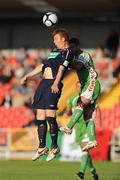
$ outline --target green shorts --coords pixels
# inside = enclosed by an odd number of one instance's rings
[[[82,96],[86,98],[91,100],[91,104],[92,103],[97,100],[97,99],[100,94],[100,91],[101,87],[100,89],[100,84],[98,80],[93,80],[91,81],[87,81],[81,88],[80,96]]]

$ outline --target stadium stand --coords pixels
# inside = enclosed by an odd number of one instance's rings
[[[41,60],[45,59],[45,54],[48,54],[49,50],[43,51],[45,50],[29,50],[25,51],[24,49],[20,49],[12,51],[6,50],[1,51],[0,56],[1,61],[0,70],[0,105],[1,103],[0,112],[0,127],[21,127],[30,121],[34,119],[33,114],[28,105],[29,105],[30,99],[34,92],[35,84],[32,80],[30,85],[28,82],[27,86],[20,87],[19,82],[19,78],[23,76],[26,71],[29,71],[37,65]],[[104,94],[102,100],[100,101],[100,105],[102,109],[103,123],[103,127],[105,128],[109,125],[110,130],[118,125],[119,125],[119,108],[116,104],[117,100],[120,95],[119,90],[120,88],[119,83],[114,84],[114,81],[111,81],[111,74],[118,68],[120,63],[119,56],[111,60],[103,56],[103,54],[98,53],[98,48],[95,55],[95,50],[90,52],[92,52],[93,59],[97,59],[95,64],[98,74],[99,79],[101,80],[101,85],[105,88],[101,89]],[[66,103],[69,96],[75,94],[74,90],[75,88],[75,83],[72,83],[77,81],[77,76],[72,70],[65,76],[67,77],[63,80],[64,86],[63,92],[59,104],[58,115],[65,107]],[[6,105],[5,100],[9,95],[11,99],[11,104]],[[35,81],[38,83],[39,82],[38,77]],[[108,119],[109,113],[111,115]],[[68,92],[67,88],[70,87]],[[26,117],[27,112],[29,114]],[[114,118],[116,120],[114,123]],[[24,112],[23,114],[20,112]]]
[[[30,100],[34,93],[34,89],[36,88],[39,81],[40,77],[38,77],[33,80],[25,86],[19,86],[19,80],[23,75],[26,71],[29,71],[37,65],[40,61],[45,59],[50,50],[30,50],[20,49],[18,50],[12,50],[14,51],[6,50],[2,50],[0,53],[1,64],[0,65],[0,106],[1,104],[0,111],[0,128],[11,127],[21,127],[33,120],[34,120],[34,116],[32,112],[29,107]],[[103,57],[103,53],[97,50],[91,50],[95,65],[98,72],[98,76],[101,82],[102,88],[102,94],[101,99],[99,103],[101,108],[102,114],[102,118],[103,128],[107,128],[107,126],[111,130],[120,125],[119,121],[120,117],[120,108],[117,103],[120,96],[120,90],[119,92],[120,87],[119,82],[117,83],[117,77],[113,77],[112,74],[120,65],[119,52],[117,57],[111,60],[107,57]],[[72,71],[67,73],[67,74],[64,80],[63,79],[64,87],[63,92],[59,103],[58,116],[62,112],[66,105],[68,97],[77,93],[74,91],[75,87],[75,83],[73,83],[77,81],[77,75]],[[58,117],[58,122],[65,124],[64,123],[68,120],[62,120],[65,118]],[[67,87],[71,87],[68,92]],[[9,99],[9,103],[5,102]],[[113,80],[110,80],[112,76]]]
[[[30,136],[32,130],[35,126],[35,117],[33,111],[30,109],[29,104],[33,97],[36,88],[41,79],[41,75],[39,75],[27,82],[25,86],[21,86],[19,83],[20,78],[27,72],[31,71],[34,67],[46,58],[48,53],[49,53],[50,49],[42,50],[38,49],[30,50],[20,49],[18,50],[1,50],[0,53],[0,111],[0,138],[1,148],[6,147],[6,146],[10,148],[6,149],[1,149],[0,152],[2,156],[8,158],[14,157],[18,158],[15,153],[17,149],[19,151],[33,151],[37,144],[33,146],[33,144],[29,145],[29,142],[35,143],[34,140],[35,138],[37,142],[37,138],[32,136],[34,133]],[[102,115],[102,128],[97,127],[97,114],[95,114],[96,132],[96,136],[99,143],[99,147],[90,152],[91,153],[93,160],[106,160],[108,157],[110,142],[112,135],[116,128],[120,127],[120,81],[119,77],[120,71],[119,72],[120,61],[119,52],[116,58],[112,59],[105,57],[101,49],[97,48],[98,49],[87,49],[92,55],[98,75],[102,88],[102,92],[98,103],[100,107]],[[70,70],[66,75],[63,81],[64,85],[63,91],[58,106],[58,115],[57,119],[59,126],[67,124],[70,118],[70,117],[63,116],[63,112],[66,106],[68,97],[77,93],[75,90],[75,82],[78,80],[75,72]],[[116,157],[114,152],[115,146],[111,145],[112,153],[111,158],[112,160]],[[26,157],[27,154],[23,153],[21,157]],[[12,154],[8,157],[8,152]],[[16,134],[17,136],[18,139],[16,139]],[[105,151],[102,149],[105,148]],[[25,128],[30,127],[32,128]],[[11,141],[8,140],[11,139]]]

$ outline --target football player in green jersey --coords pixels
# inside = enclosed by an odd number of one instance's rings
[[[70,121],[67,126],[61,127],[60,130],[68,134],[70,134],[72,133],[72,129],[73,127],[82,115],[83,115],[84,119],[86,123],[89,139],[90,139],[88,143],[84,146],[82,150],[88,150],[92,148],[97,146],[98,144],[95,138],[94,127],[94,122],[92,116],[93,113],[95,108],[96,102],[100,93],[100,84],[97,78],[97,73],[95,70],[93,62],[91,57],[90,54],[80,49],[79,40],[76,38],[72,38],[69,42],[70,47],[74,54],[74,58],[72,62],[69,67],[73,68],[76,72],[81,85],[81,89],[79,95],[79,96],[75,110],[72,115]],[[59,68],[56,78],[51,88],[52,88],[52,92],[54,93],[58,92],[58,84],[61,80],[63,74],[66,68],[61,65]]]
[[[90,169],[90,171],[94,180],[98,180],[99,179],[98,175],[94,166],[88,150],[84,151],[81,151],[81,160],[79,172],[76,174],[80,179],[84,179],[85,172],[87,167],[91,168]],[[81,149],[89,142],[89,138],[87,130],[85,121],[84,120],[83,115],[82,115],[77,122],[75,126],[76,138],[76,142],[79,146],[80,144]],[[77,101],[79,97],[79,94],[78,94],[74,96],[70,96],[68,99],[67,108],[67,113],[70,114],[73,112],[74,112],[75,108],[77,104]],[[98,113],[99,126],[101,127],[101,123],[100,112],[98,110],[99,108],[97,107],[96,111],[100,113]],[[80,91],[81,86],[78,80],[76,83],[76,87],[77,91]]]

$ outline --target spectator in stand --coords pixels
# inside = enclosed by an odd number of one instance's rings
[[[0,82],[3,84],[9,83],[13,76],[13,73],[11,67],[8,65],[2,67],[4,68],[1,70],[0,78]]]

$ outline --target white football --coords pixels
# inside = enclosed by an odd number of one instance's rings
[[[58,22],[58,18],[56,14],[51,12],[46,13],[43,17],[43,24],[44,24],[48,27],[50,27],[54,25]]]

